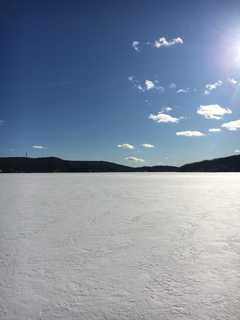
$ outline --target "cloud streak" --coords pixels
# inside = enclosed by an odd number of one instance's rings
[[[152,112],[149,116],[149,119],[155,121],[153,122],[162,123],[175,123],[179,122],[180,118],[177,118],[165,113],[159,112],[156,114],[152,114]]]
[[[135,147],[133,145],[126,143],[122,144],[118,144],[117,146],[118,148],[127,149],[134,149]]]
[[[168,40],[164,37],[160,37],[160,38],[154,41],[154,47],[158,49],[164,47],[168,47],[176,45],[182,45],[184,42],[182,38],[180,37],[174,38],[170,40]]]
[[[211,133],[217,133],[222,131],[221,128],[211,128],[207,130]]]
[[[222,123],[222,127],[230,131],[235,131],[240,130],[240,119],[238,120],[231,121],[223,124]]]
[[[41,145],[32,145],[32,148],[35,149],[47,149],[45,146]]]
[[[220,80],[216,81],[218,82],[210,83],[205,85],[205,89],[204,93],[205,95],[209,95],[211,92],[212,91],[217,89],[217,88],[222,86],[223,84],[224,83]]]
[[[177,137],[178,136],[191,137],[201,137],[207,135],[200,131],[192,131],[188,130],[190,131],[182,131],[176,132]]]
[[[222,119],[225,114],[231,114],[232,112],[229,108],[225,108],[217,104],[213,104],[215,105],[200,105],[200,106],[197,110],[197,114],[201,115],[202,116],[206,119],[214,119],[218,120]]]
[[[129,161],[130,161],[137,163],[141,163],[146,161],[143,159],[132,156],[130,156],[125,158],[125,159]]]
[[[178,37],[171,39],[168,40],[167,38],[163,36],[164,37],[160,37],[152,42],[148,41],[142,44],[141,42],[136,40],[132,41],[132,47],[135,51],[140,52],[141,49],[140,48],[144,46],[151,46],[152,48],[156,48],[156,49],[169,47],[177,45],[183,45],[184,41],[183,38],[179,37]]]
[[[145,148],[155,148],[155,146],[154,145],[145,143],[145,144],[140,145]]]

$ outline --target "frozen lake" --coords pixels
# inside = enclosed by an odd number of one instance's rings
[[[0,320],[96,320],[154,320],[240,320],[240,174],[203,174],[165,173],[63,174],[0,174]]]

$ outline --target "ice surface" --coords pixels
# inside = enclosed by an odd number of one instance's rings
[[[166,320],[240,320],[240,174],[129,173],[115,174],[63,174],[0,174],[0,320],[53,320],[57,319],[72,320],[123,320],[127,319]]]

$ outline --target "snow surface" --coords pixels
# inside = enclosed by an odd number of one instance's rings
[[[240,320],[240,174],[131,173],[113,174],[63,174],[0,174],[0,320],[7,320],[99,319],[110,320],[135,319],[158,320]]]

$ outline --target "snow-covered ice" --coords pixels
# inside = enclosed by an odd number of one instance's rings
[[[138,320],[240,320],[240,174],[171,173],[73,174],[0,174],[0,320],[7,320],[83,320]]]

